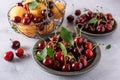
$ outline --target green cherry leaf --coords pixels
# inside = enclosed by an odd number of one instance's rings
[[[40,61],[43,61],[47,55],[47,48],[45,47],[42,52],[39,53],[34,56]]]
[[[29,9],[33,10],[34,9],[37,7],[38,3],[37,1],[33,1],[29,3]]]
[[[62,27],[61,32],[62,39],[67,42],[70,46],[73,46],[74,45],[73,36],[71,32],[66,29],[67,28]]]
[[[51,57],[54,57],[54,53],[52,48],[47,48],[47,55]]]
[[[67,57],[67,52],[66,48],[63,44],[63,43],[60,42],[58,43],[60,47],[61,48],[65,58],[66,55]]]
[[[111,44],[108,44],[106,47],[106,49],[110,49],[111,48]]]
[[[90,19],[88,23],[91,24],[97,24],[95,23],[99,20],[97,18],[94,18]]]

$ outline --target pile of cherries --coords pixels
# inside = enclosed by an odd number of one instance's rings
[[[73,14],[72,16],[72,14],[67,16],[67,19],[69,23],[72,23],[74,21],[75,24],[79,26],[78,27],[83,29],[83,31],[90,32],[91,33],[100,34],[109,32],[113,30],[114,26],[114,20],[111,13],[103,14],[105,13],[99,12],[93,12],[89,10],[85,11],[87,12],[83,14],[82,15],[81,10],[79,10],[79,9],[75,11],[75,15],[77,16],[76,20]],[[95,21],[96,20],[98,21]],[[93,22],[90,22],[91,21]]]
[[[52,48],[54,55],[53,57],[52,57],[48,55],[41,61],[40,62],[44,65],[52,69],[59,71],[67,72],[74,71],[78,71],[84,68],[85,68],[91,64],[94,59],[96,55],[94,49],[93,43],[87,39],[83,37],[79,36],[75,36],[74,39],[74,46],[69,45],[66,41],[63,40],[60,34],[56,35],[53,35],[52,38],[51,36],[49,40],[45,41],[40,41],[37,45],[37,47],[35,51],[36,55],[41,54],[41,53],[45,47],[50,48]],[[61,42],[65,47],[67,51],[67,56],[65,56],[61,48],[58,43]]]
[[[20,42],[17,40],[16,40],[12,41],[12,43],[11,48],[15,50],[15,55],[20,58],[23,58],[24,56],[24,51],[22,47],[21,49]],[[7,61],[12,61],[14,57],[14,55],[13,51],[8,51],[4,53],[4,59]]]
[[[32,16],[34,15],[31,13],[30,12],[25,14],[23,19],[20,18],[22,17],[16,16],[14,17],[12,21],[16,23],[18,23],[22,22],[23,25],[30,25],[32,21],[37,27],[38,27],[40,31],[44,30],[44,25],[49,23],[45,22],[42,21],[44,21],[47,17],[47,11],[48,13],[48,17],[51,17],[53,16],[53,14],[51,10],[51,9],[53,6],[53,2],[51,1],[48,2],[49,7],[48,11],[44,10],[41,11],[41,13],[43,17],[44,18]],[[24,4],[23,6],[22,2],[17,3],[18,6],[22,6],[24,8],[28,10],[28,4]],[[40,23],[43,22],[44,23],[42,24]],[[39,24],[38,25],[38,23],[39,23]]]

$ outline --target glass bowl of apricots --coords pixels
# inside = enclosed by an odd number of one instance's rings
[[[59,28],[62,23],[64,19],[64,17],[66,6],[66,2],[63,0],[24,0],[21,2],[19,2],[8,11],[8,20],[12,28],[15,32],[23,34],[28,37],[33,38],[37,38],[42,37],[48,34],[53,32],[54,31]]]

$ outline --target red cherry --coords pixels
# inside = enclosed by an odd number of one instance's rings
[[[13,19],[13,22],[17,23],[21,22],[21,17],[17,16],[16,15]]]
[[[97,14],[97,18],[100,19],[102,19],[104,16],[104,14],[100,12],[100,13]]]
[[[100,24],[96,29],[96,30],[98,33],[102,33],[105,32],[105,28],[103,24]]]
[[[75,45],[79,45],[78,46],[82,44],[83,42],[83,38],[81,37],[75,37],[74,40]]]
[[[40,50],[41,49],[44,49],[45,45],[45,43],[43,42],[39,42],[38,46]]]
[[[44,20],[40,17],[35,17],[33,20],[34,23],[39,23],[43,21]]]
[[[29,17],[32,21],[33,17],[33,14],[32,13],[29,13],[25,14],[25,17]]]
[[[52,36],[51,40],[53,41],[57,41],[57,36]]]
[[[24,8],[27,10],[28,8],[28,3],[26,4],[24,4],[23,7]]]
[[[60,58],[60,63],[63,64],[64,64],[65,60],[65,58],[63,54]]]
[[[83,65],[83,67],[87,67],[88,63],[87,59],[85,57],[81,57],[80,60],[80,61]]]
[[[9,52],[5,52],[4,57],[5,60],[8,61],[12,61],[14,56],[13,52],[11,51],[7,51]]]
[[[70,70],[70,64],[66,64],[62,66],[62,71],[65,72],[69,72]]]
[[[53,66],[53,68],[57,70],[61,70],[61,66],[60,62],[55,60]]]
[[[43,60],[43,64],[48,67],[51,67],[53,64],[53,59],[49,57],[47,57]]]
[[[112,20],[113,18],[111,13],[107,13],[106,16],[108,20]]]
[[[11,44],[12,49],[18,49],[20,46],[20,42],[18,40],[14,40],[13,42],[12,40],[12,46]]]
[[[60,51],[55,54],[55,59],[59,61],[60,61],[61,57],[62,55],[63,57],[63,53]]]
[[[70,23],[72,23],[74,20],[74,16],[72,15],[68,15],[67,17],[67,21]]]
[[[90,11],[86,14],[89,19],[93,17],[94,15],[92,11]]]
[[[29,17],[24,17],[22,21],[24,25],[29,25],[31,21]]]
[[[88,49],[92,50],[93,46],[91,42],[86,42],[85,44],[85,48]]]
[[[16,56],[20,58],[22,58],[24,55],[24,50],[22,48],[18,48],[15,52]]]
[[[72,69],[76,71],[80,70],[82,67],[83,66],[82,63],[78,62],[74,62],[72,65]]]
[[[79,18],[79,23],[84,23],[85,22],[87,18],[86,19],[86,15],[81,15]]]
[[[37,24],[38,29],[41,31],[43,31],[45,27],[43,24]]]
[[[17,5],[23,7],[23,6],[22,2],[18,2]]]
[[[53,1],[49,1],[48,5],[49,3],[49,8],[52,9],[54,4]]]
[[[85,51],[85,56],[90,59],[94,57],[94,52],[93,54],[92,50],[88,49],[86,50]]]
[[[75,9],[75,15],[78,16],[82,13],[81,12],[78,8],[76,11]]]
[[[112,29],[112,25],[110,24],[106,24],[105,27],[105,31],[111,31]]]
[[[62,41],[62,43],[66,48],[68,45],[68,43],[66,41]]]

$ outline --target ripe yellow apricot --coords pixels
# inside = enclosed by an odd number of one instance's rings
[[[27,12],[27,10],[22,7],[18,6],[16,6],[12,8],[9,13],[10,18],[12,19],[16,16],[22,17],[20,18],[22,19]]]
[[[43,3],[39,3],[37,7],[35,9],[31,10],[30,9],[30,13],[32,13],[35,17],[39,17],[43,18],[42,13],[41,14],[42,10],[45,10],[46,8],[46,7]]]
[[[29,37],[34,37],[36,34],[36,30],[37,32],[36,26],[29,25],[31,26],[27,25],[19,25],[18,28],[20,31],[21,32],[25,35]]]
[[[60,10],[63,14],[64,12],[64,8],[65,8],[64,4],[60,2],[56,2],[55,5],[57,6],[53,6],[52,11],[54,15],[55,20],[56,19],[60,19],[62,16],[62,14],[58,11]]]
[[[54,25],[52,19],[48,25],[45,25],[44,30],[42,31],[40,31],[38,30],[39,35],[40,34],[44,34],[48,33],[53,29]]]

